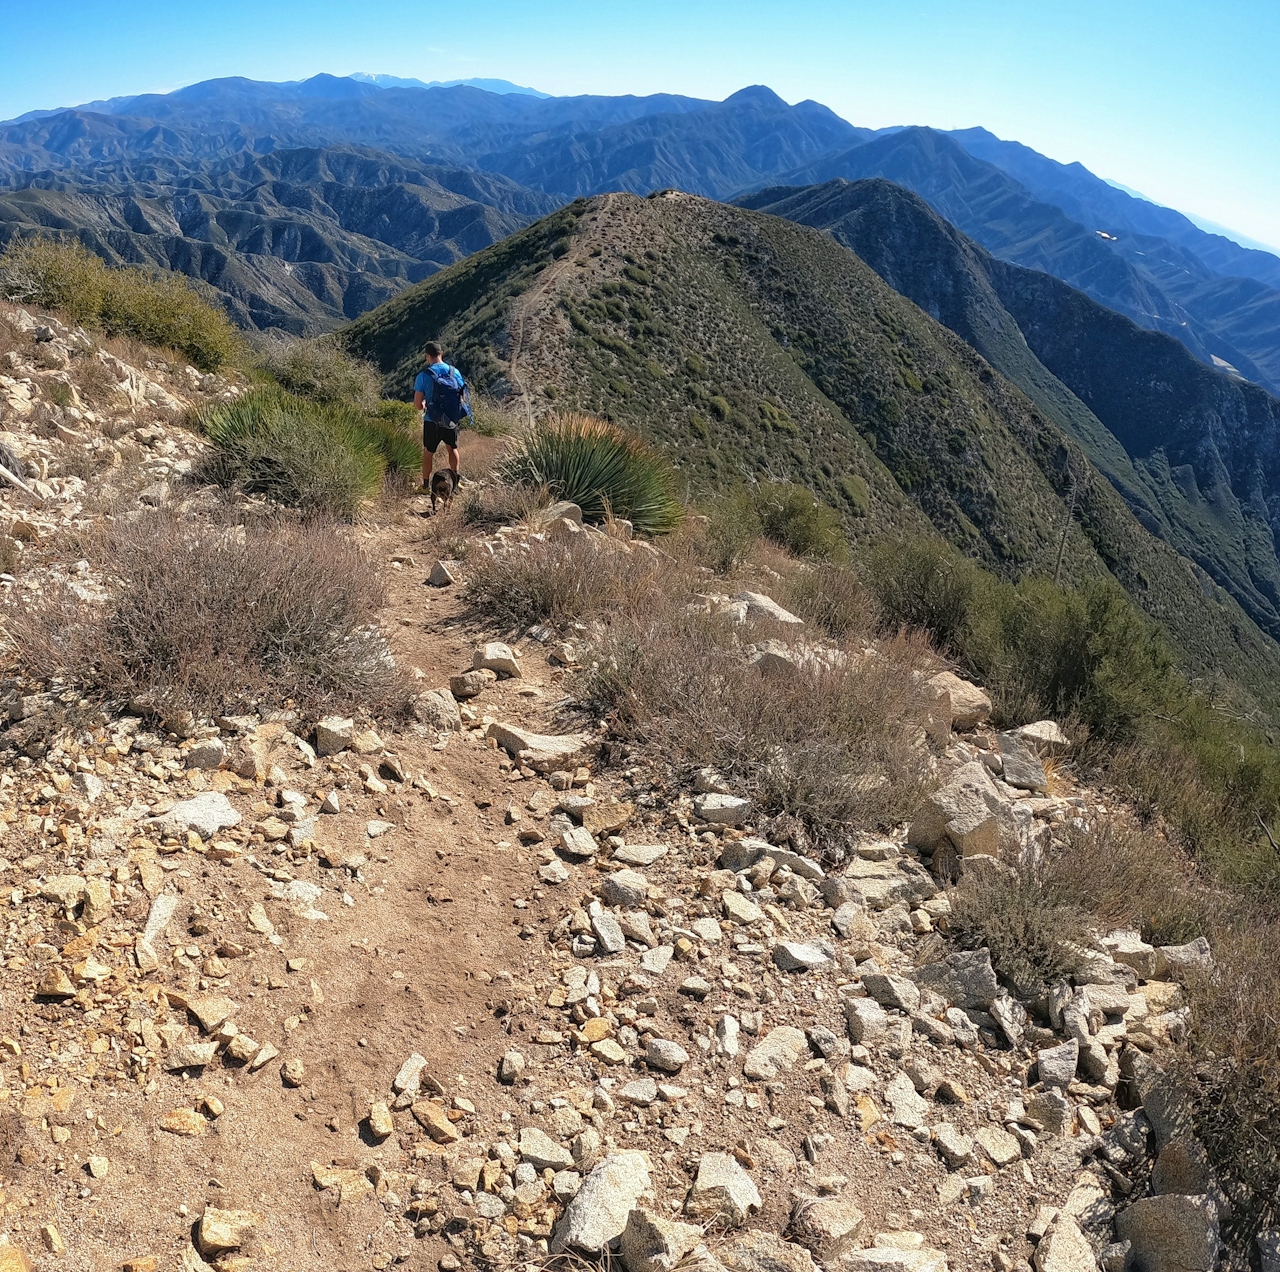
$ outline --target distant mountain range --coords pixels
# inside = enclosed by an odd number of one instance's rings
[[[926,128],[858,129],[814,101],[788,105],[765,87],[746,88],[720,103],[666,94],[647,97],[546,97],[501,81],[425,87],[390,76],[318,77],[286,85],[223,78],[165,94],[119,98],[0,124],[0,186],[11,192],[0,207],[0,240],[31,231],[75,235],[113,260],[152,261],[198,274],[221,289],[241,322],[304,331],[331,326],[378,299],[557,202],[611,189],[641,194],[669,186],[723,200],[771,186],[884,177],[912,191],[997,257],[1052,274],[1143,326],[1172,335],[1203,361],[1280,393],[1280,258],[1206,231],[1181,214],[1132,196],[1075,164],[1061,164],[979,128],[947,133]],[[319,172],[284,193],[264,187],[261,198],[230,175],[279,152],[346,152],[359,147],[363,198],[331,206],[333,181]],[[404,235],[389,212],[407,184],[421,187],[432,167],[476,173],[468,233],[450,227]],[[124,206],[140,196],[171,207],[160,221],[134,217]],[[195,194],[219,205],[206,217],[175,214]],[[524,187],[522,208],[510,183]],[[454,191],[456,176],[435,183]]]

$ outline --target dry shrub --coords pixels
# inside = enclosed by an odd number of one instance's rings
[[[879,613],[874,595],[862,584],[856,572],[849,567],[830,563],[820,563],[810,568],[797,570],[789,577],[781,600],[800,617],[819,626],[834,637],[846,637],[873,632],[878,625]]]
[[[629,552],[604,545],[600,537],[586,531],[564,542],[534,542],[527,548],[483,560],[468,584],[468,594],[473,603],[498,621],[514,628],[544,622],[560,625],[595,618],[612,611],[642,609],[649,604],[665,608],[666,588],[671,585],[672,563],[642,551]]]
[[[487,435],[467,428],[461,432],[459,442],[461,469],[465,478],[472,481],[487,479],[508,444],[504,437]]]
[[[928,652],[921,642],[905,637],[886,641],[872,657],[848,651],[842,660],[808,663],[792,673],[765,675],[749,663],[738,632],[713,616],[688,611],[681,596],[669,596],[667,606],[618,611],[590,655],[594,666],[584,676],[583,690],[592,703],[614,711],[618,731],[680,764],[715,766],[735,787],[753,799],[758,815],[795,817],[807,836],[810,851],[833,865],[845,859],[858,832],[892,826],[914,810],[926,781],[928,753],[922,741],[923,702],[913,674]]]
[[[42,681],[61,680],[109,701],[142,698],[165,710],[189,709],[204,714],[289,704],[307,714],[359,707],[378,715],[400,712],[407,700],[406,685],[390,658],[375,619],[384,596],[375,571],[359,549],[331,527],[278,520],[249,525],[186,524],[163,512],[109,528],[87,550],[109,583],[105,602],[88,601],[63,588],[9,610],[5,622],[23,672]]]
[[[1275,1062],[1280,1049],[1280,919],[1273,905],[1217,926],[1210,936],[1216,963],[1214,975],[1189,987],[1192,1008],[1189,1052],[1182,1067],[1182,1081],[1193,1094],[1196,1130],[1205,1145],[1232,1208],[1223,1232],[1236,1250],[1248,1250],[1257,1231],[1280,1224],[1280,1070]]]
[[[546,489],[529,489],[497,483],[465,483],[460,492],[462,521],[469,525],[483,530],[527,521],[553,501]]]
[[[949,928],[957,941],[969,948],[988,947],[997,970],[1017,987],[1020,996],[1034,997],[1053,981],[1070,975],[1081,964],[1076,948],[1088,943],[1090,915],[1049,865],[1024,861],[1012,866],[988,864],[985,868],[969,867],[957,888],[951,893],[952,911]]]

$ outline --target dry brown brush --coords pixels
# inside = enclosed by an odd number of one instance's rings
[[[310,716],[335,707],[360,708],[377,715],[400,713],[407,703],[407,685],[390,658],[375,619],[384,596],[377,575],[362,552],[342,534],[324,524],[271,520],[250,525],[186,523],[167,513],[154,513],[93,535],[81,547],[105,581],[106,599],[87,599],[69,586],[50,588],[41,596],[12,604],[2,617],[18,669],[35,680],[66,683],[107,701],[144,700],[163,712],[191,710],[201,714],[291,706]]]

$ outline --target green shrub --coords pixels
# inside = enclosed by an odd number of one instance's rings
[[[843,555],[847,547],[838,514],[804,487],[790,482],[761,482],[751,489],[754,511],[764,536],[796,556],[819,559],[832,559]]]
[[[77,242],[62,243],[40,238],[14,240],[0,259],[0,290],[7,299],[59,311],[72,322],[111,336],[122,335],[175,350],[203,370],[216,370],[242,351],[242,340],[224,313],[201,296],[190,281],[178,274],[155,274],[133,267],[112,269]]]
[[[1028,578],[1016,584],[1004,583],[939,540],[911,539],[879,546],[868,558],[868,577],[878,597],[885,627],[920,627],[968,673],[995,693],[1000,718],[1014,722],[1046,716],[1079,718],[1095,734],[1116,743],[1135,737],[1141,720],[1155,707],[1168,707],[1175,682],[1172,657],[1162,637],[1111,580],[1093,580],[1078,589],[1066,589],[1044,579]]]
[[[630,520],[639,532],[657,535],[672,530],[681,520],[682,509],[676,494],[676,475],[664,457],[634,434],[606,421],[578,414],[553,414],[535,424],[499,463],[496,470],[505,481],[528,488],[546,487],[555,498],[569,500],[580,506],[586,519],[598,524],[613,516]]]
[[[287,393],[324,403],[344,403],[366,408],[375,408],[380,396],[380,377],[373,365],[349,355],[333,336],[323,336],[315,339],[292,342],[275,346],[263,358],[263,366]]]
[[[415,471],[421,458],[416,434],[406,433],[403,413],[368,414],[346,407],[318,403],[266,388],[210,410],[201,417],[200,426],[217,449],[204,466],[206,478],[223,485],[239,485],[251,493],[263,494],[281,504],[347,517],[355,515],[361,504],[376,493],[387,467]]]

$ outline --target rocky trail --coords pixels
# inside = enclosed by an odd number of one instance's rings
[[[961,950],[947,933],[953,879],[1001,869],[998,852],[1048,850],[1066,822],[1113,815],[1097,794],[1073,785],[1055,724],[996,735],[983,691],[944,672],[934,680],[939,787],[908,826],[866,838],[838,874],[766,838],[756,809],[713,772],[679,773],[639,750],[606,765],[603,721],[564,723],[565,687],[584,633],[488,631],[466,606],[466,562],[438,562],[438,531],[419,502],[354,532],[389,582],[383,626],[396,661],[421,673],[416,726],[393,732],[356,718],[236,717],[166,726],[129,714],[45,738],[37,725],[58,703],[9,684],[0,807],[5,932],[0,987],[0,1270],[125,1268],[127,1272],[498,1267],[620,1260],[626,1272],[734,1272],[1208,1269],[1216,1265],[1219,1196],[1156,1063],[1183,1026],[1179,981],[1212,959],[1206,944],[1155,950],[1130,933],[1102,934],[1073,981],[1025,1002],[998,978],[986,950]],[[113,410],[78,408],[49,367],[15,355],[0,382],[1,433],[44,502],[0,493],[0,516],[31,567],[1,581],[17,589],[78,570],[57,547],[96,516],[165,505],[199,516],[201,492],[184,481],[203,443],[177,423],[191,403],[234,392],[234,385],[155,367],[127,368]],[[604,552],[652,551],[587,529],[562,505],[537,530],[465,531],[471,553],[518,551],[531,533],[589,537]],[[791,619],[764,595],[710,599],[744,624]],[[121,455],[93,485],[66,474],[69,453],[92,445]],[[81,336],[42,325],[45,363]]]

